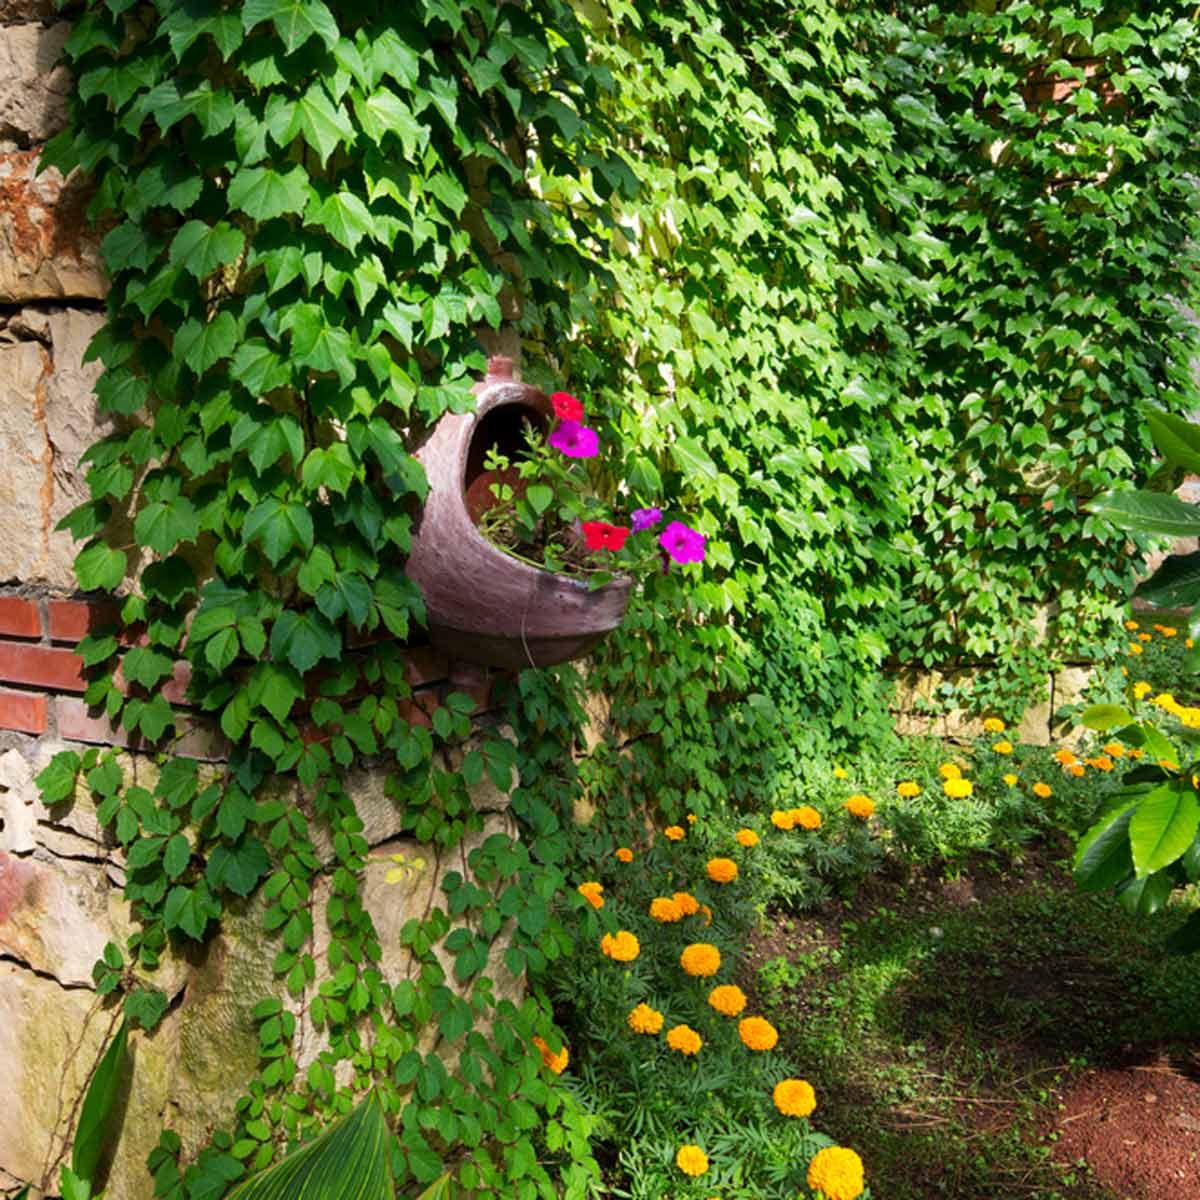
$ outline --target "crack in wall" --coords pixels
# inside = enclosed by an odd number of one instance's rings
[[[19,956],[6,951],[0,951],[0,963],[8,963],[28,972],[35,977],[55,984],[64,991],[93,991],[93,985],[86,983],[68,983],[64,982],[51,972],[35,967]]]

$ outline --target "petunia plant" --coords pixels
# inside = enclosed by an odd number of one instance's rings
[[[677,565],[703,562],[706,537],[679,519],[667,521],[660,507],[630,507],[626,518],[601,503],[590,485],[588,465],[601,457],[601,433],[587,424],[584,406],[578,398],[560,390],[551,396],[555,419],[547,433],[527,425],[525,450],[514,459],[494,448],[485,460],[485,470],[492,473],[490,502],[480,517],[479,528],[488,538],[514,556],[558,572],[587,577],[594,588],[604,585],[617,573],[639,577]]]

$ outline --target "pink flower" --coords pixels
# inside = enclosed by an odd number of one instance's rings
[[[680,522],[674,521],[667,526],[660,536],[659,541],[664,551],[677,563],[702,562],[705,557],[705,536]]]
[[[585,542],[588,549],[618,551],[622,548],[630,532],[628,528],[613,525],[605,522],[594,521],[582,523]]]
[[[568,393],[559,391],[552,394],[551,400],[555,414],[559,419],[580,422],[584,419],[584,408],[581,402],[574,396]]]
[[[568,457],[579,458],[591,458],[597,455],[599,448],[599,439],[595,431],[570,419],[563,421],[549,436],[548,441],[550,445]]]

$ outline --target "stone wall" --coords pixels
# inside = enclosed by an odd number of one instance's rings
[[[105,430],[91,394],[99,366],[81,361],[89,341],[102,322],[106,287],[95,235],[85,229],[86,192],[77,180],[38,170],[39,146],[63,125],[71,78],[56,61],[69,27],[56,18],[54,0],[0,0],[0,924],[0,1077],[4,1082],[4,1115],[0,1119],[0,1197],[14,1195],[28,1182],[36,1196],[57,1194],[58,1165],[67,1155],[82,1092],[119,1018],[119,1006],[93,989],[92,967],[109,940],[122,945],[131,928],[121,849],[102,830],[86,790],[51,810],[42,805],[33,777],[58,749],[100,744],[125,746],[128,772],[153,772],[155,764],[83,703],[83,666],[73,648],[92,626],[112,620],[112,608],[76,593],[72,565],[77,546],[54,524],[87,494],[78,458]],[[105,1194],[108,1200],[148,1200],[153,1191],[144,1160],[164,1126],[176,1130],[190,1151],[231,1118],[233,1104],[257,1066],[257,1032],[249,1011],[262,996],[279,995],[300,1015],[298,1053],[305,1066],[319,1051],[318,1035],[305,1017],[312,995],[288,1000],[270,970],[277,947],[261,933],[259,905],[253,898],[225,917],[211,942],[169,955],[151,981],[170,997],[169,1013],[153,1035],[134,1034],[132,1084]],[[411,969],[398,937],[404,922],[436,902],[446,869],[468,876],[467,855],[496,831],[514,834],[506,791],[482,784],[473,795],[483,829],[449,853],[402,839],[399,812],[384,791],[382,770],[363,765],[349,780],[372,850],[363,891],[383,944],[382,972],[396,983]],[[488,721],[488,677],[422,648],[409,648],[406,664],[415,695],[404,716],[422,723],[449,688],[475,696],[479,721]],[[226,749],[220,737],[186,706],[187,671],[182,663],[165,690],[181,711],[184,737],[175,752],[219,762]],[[313,888],[318,962],[329,881],[318,877]],[[497,960],[490,970],[500,996],[518,997],[522,986]],[[401,882],[386,882],[395,855],[406,863]],[[453,1054],[432,1030],[423,1049]]]

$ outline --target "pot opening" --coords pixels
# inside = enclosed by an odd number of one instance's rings
[[[525,456],[528,446],[528,431],[530,427],[544,436],[548,425],[547,416],[532,405],[518,404],[505,404],[490,411],[477,423],[468,450],[463,486],[467,509],[473,522],[477,525],[481,518],[496,502],[491,486],[498,482],[507,483],[515,489],[523,490],[525,484],[517,478],[516,464]],[[494,450],[514,464],[504,471],[489,470],[485,464]]]

